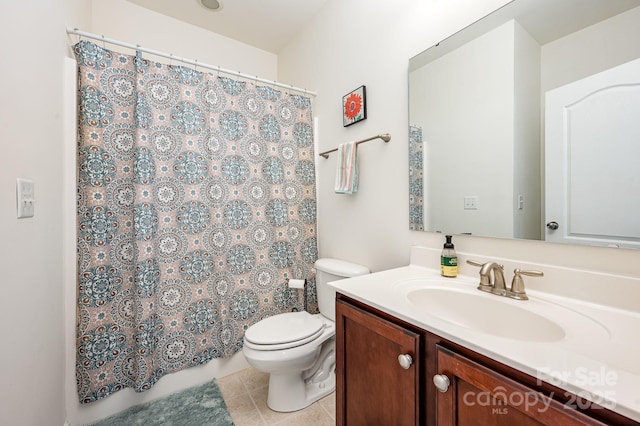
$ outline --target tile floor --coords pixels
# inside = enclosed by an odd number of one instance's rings
[[[249,368],[227,376],[216,379],[235,426],[284,426],[291,425],[330,426],[335,425],[335,392],[302,410],[291,413],[281,413],[270,410],[266,405],[268,385],[268,374]]]

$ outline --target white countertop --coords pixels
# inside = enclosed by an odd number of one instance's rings
[[[479,275],[451,278],[441,277],[438,270],[415,265],[398,268],[329,283],[336,291],[505,364],[640,422],[640,313],[592,303],[527,289],[529,301],[518,301],[476,290]],[[407,297],[408,292],[425,286],[445,287],[460,292],[476,291],[481,297],[473,308],[473,315],[483,316],[482,297],[504,299],[504,303],[528,310],[551,320],[563,328],[565,337],[555,341],[527,341],[527,324],[518,324],[523,333],[523,339],[501,337],[464,326],[428,312],[411,303]],[[502,318],[506,325],[512,318]]]

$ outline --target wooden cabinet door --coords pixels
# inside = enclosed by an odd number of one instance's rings
[[[437,391],[437,426],[451,425],[496,426],[510,426],[545,425],[560,426],[583,425],[605,425],[588,416],[506,377],[467,358],[438,345],[437,350],[437,374],[446,376],[450,384],[445,392]],[[435,384],[429,383],[434,388]]]
[[[420,394],[420,385],[419,362],[421,356],[420,349],[420,335],[349,304],[339,299],[336,304],[336,407],[337,425],[350,426],[408,426],[420,424],[419,402]],[[409,355],[413,361],[407,370],[400,365],[398,358],[401,354]]]

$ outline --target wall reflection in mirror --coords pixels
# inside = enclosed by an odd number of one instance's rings
[[[640,249],[640,77],[640,0],[515,0],[411,59],[409,65],[409,117],[410,229],[494,237],[523,239]]]

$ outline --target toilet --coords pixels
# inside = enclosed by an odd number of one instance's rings
[[[325,258],[315,261],[317,295],[320,314],[311,314],[307,312],[289,312],[275,315],[264,319],[249,327],[245,332],[243,352],[248,363],[256,369],[269,374],[269,383],[267,404],[273,411],[288,412],[300,410],[334,391],[335,386],[335,291],[326,283],[337,280],[368,274],[370,269],[362,266],[336,259]]]

